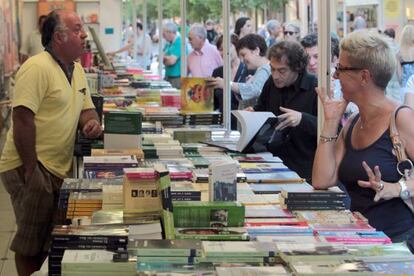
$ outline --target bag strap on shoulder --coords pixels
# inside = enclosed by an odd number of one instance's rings
[[[408,159],[405,150],[405,148],[401,140],[396,124],[396,118],[400,109],[405,107],[407,106],[398,106],[393,112],[393,113],[390,120],[390,136],[393,146],[396,155],[399,162],[404,161]]]

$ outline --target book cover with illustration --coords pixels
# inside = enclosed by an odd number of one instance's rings
[[[181,79],[181,113],[187,114],[188,113],[197,113],[212,112],[214,108],[213,97],[214,93],[213,89],[207,86],[206,78],[198,78],[186,77]]]

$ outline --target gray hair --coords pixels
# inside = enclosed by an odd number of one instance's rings
[[[341,41],[340,47],[342,51],[346,51],[348,55],[351,66],[361,68],[368,69],[372,76],[374,84],[380,88],[385,90],[386,87],[396,68],[396,58],[391,49],[387,41],[379,34],[375,31],[362,30],[360,31],[351,33]]]
[[[191,26],[190,31],[194,33],[196,35],[203,39],[205,39],[207,36],[207,32],[204,26],[200,24],[196,23]]]
[[[299,34],[300,34],[300,27],[297,23],[293,22],[286,22],[283,26],[284,30],[285,29],[289,27],[292,27],[295,31],[296,32]]]
[[[174,22],[170,21],[166,22],[163,26],[163,29],[169,32],[173,33],[177,33],[178,28],[176,24]]]
[[[268,31],[270,30],[274,30],[275,28],[280,27],[280,22],[278,20],[274,19],[271,20],[270,20],[266,23],[266,27]]]

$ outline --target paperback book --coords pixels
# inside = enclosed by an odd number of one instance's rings
[[[185,77],[181,79],[181,113],[185,114],[188,113],[199,113],[212,112],[214,107],[214,102],[213,104],[214,96],[214,92],[212,88],[207,85],[207,78],[199,78]]]

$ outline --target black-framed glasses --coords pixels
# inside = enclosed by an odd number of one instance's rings
[[[365,68],[353,67],[343,67],[338,64],[335,67],[334,77],[338,77],[340,73],[348,71],[355,71],[362,70]]]
[[[298,32],[288,31],[284,31],[284,33],[283,31],[284,35],[291,35],[291,36],[297,33]]]

